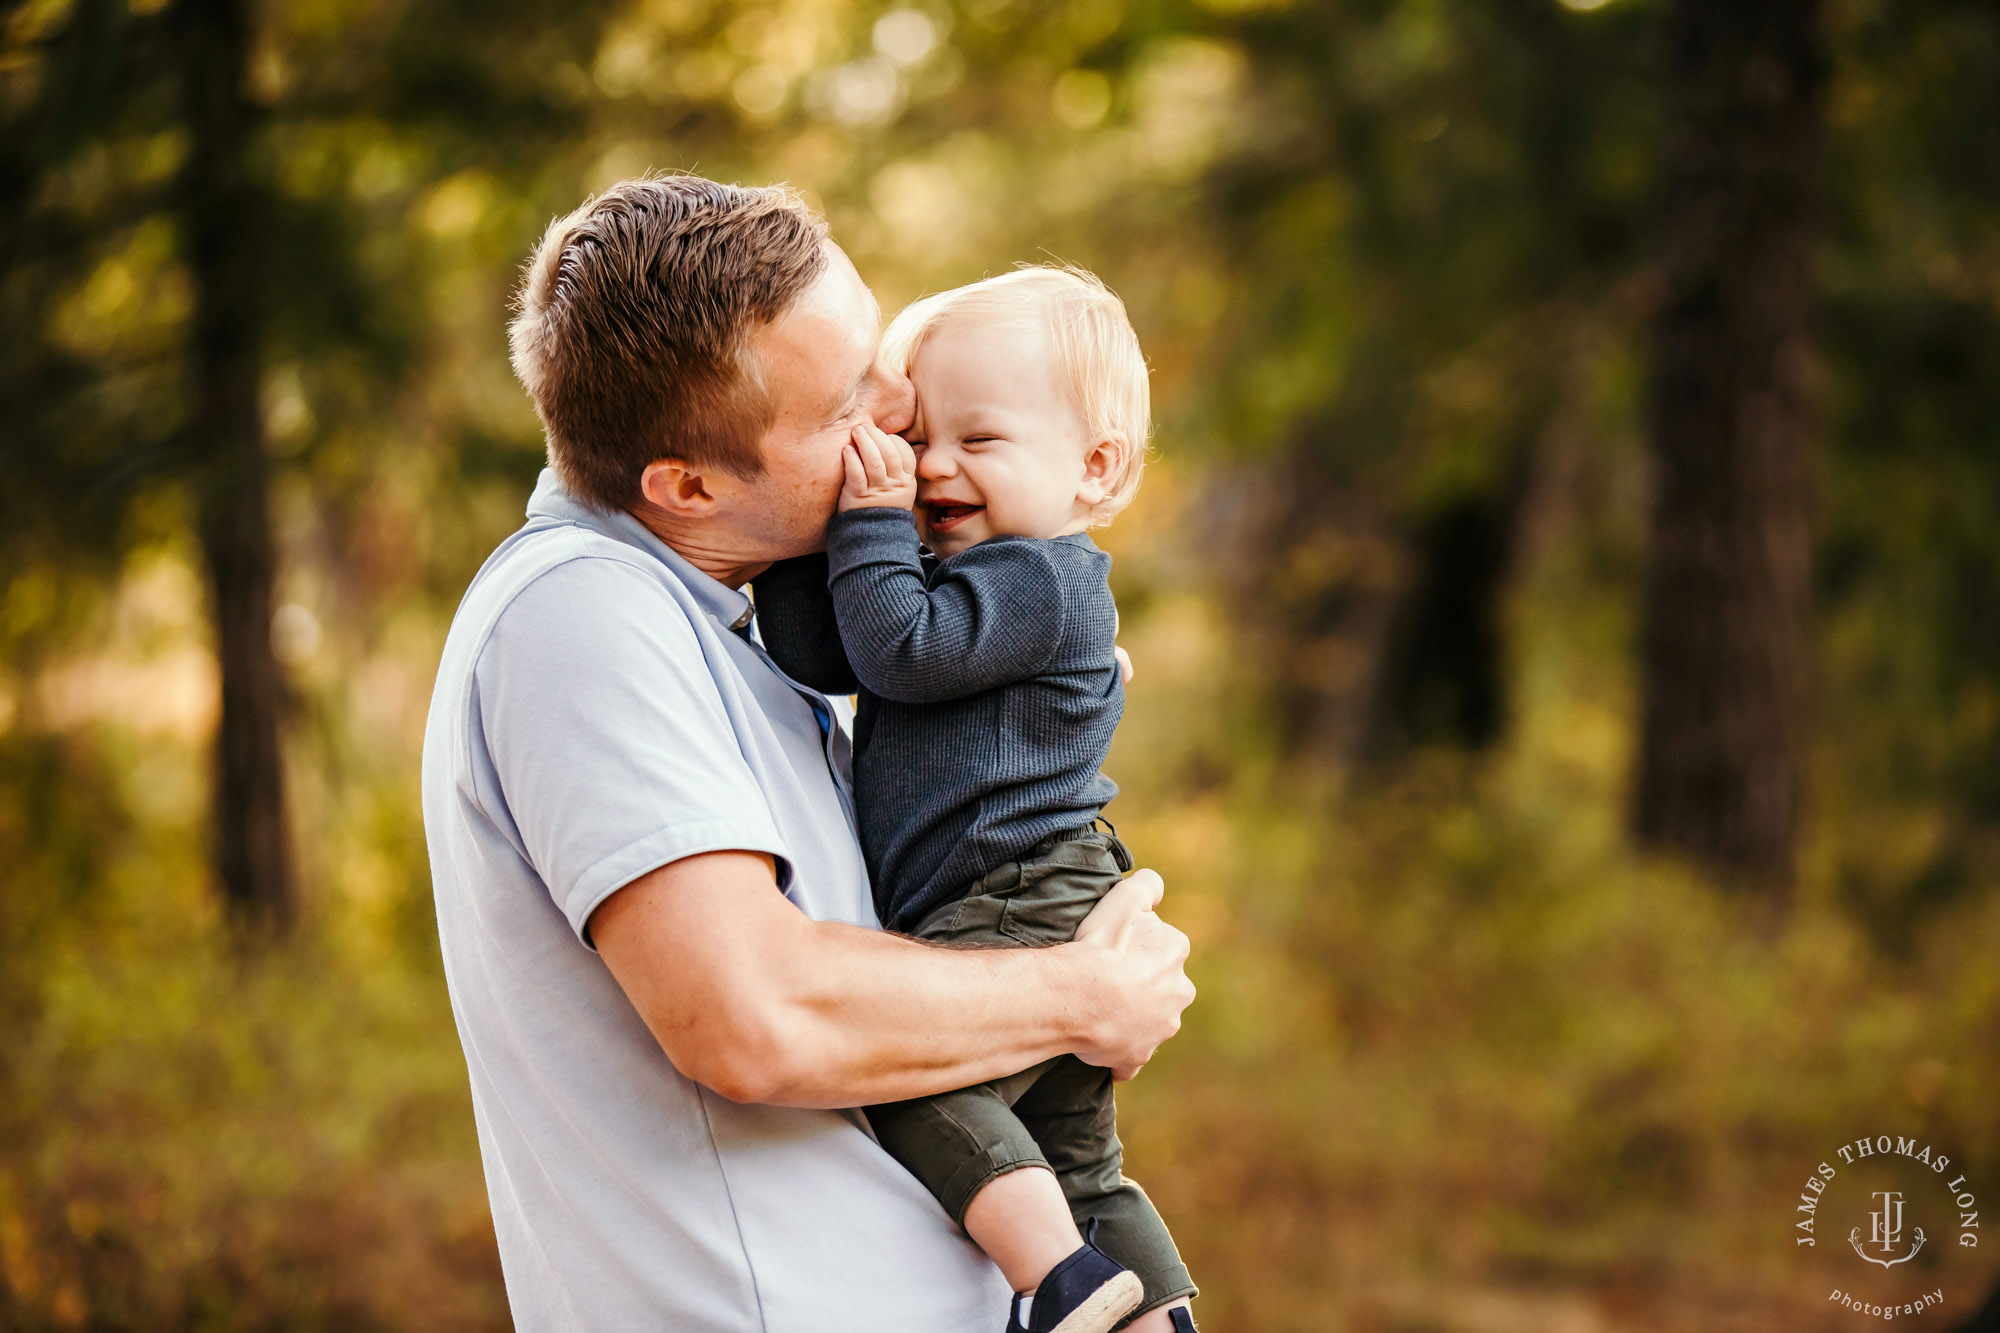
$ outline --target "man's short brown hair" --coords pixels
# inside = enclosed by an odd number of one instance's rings
[[[762,469],[758,443],[777,411],[746,348],[751,332],[782,314],[825,268],[826,226],[795,193],[783,187],[740,187],[685,174],[621,181],[550,226],[525,272],[510,333],[513,367],[534,401],[546,432],[549,460],[571,495],[607,510],[638,504],[644,467],[665,456],[750,477]]]

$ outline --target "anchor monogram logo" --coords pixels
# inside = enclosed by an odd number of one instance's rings
[[[1885,1255],[1892,1254],[1901,1242],[1903,1227],[1904,1196],[1898,1191],[1877,1191],[1871,1197],[1881,1201],[1880,1208],[1870,1213],[1871,1222],[1870,1235],[1865,1248],[1857,1225],[1850,1233],[1850,1242],[1857,1254],[1868,1262],[1888,1268],[1907,1262],[1920,1251],[1925,1241],[1925,1235],[1920,1227],[1912,1229],[1914,1240],[1906,1254],[1893,1258],[1879,1257],[1868,1252],[1869,1248],[1877,1248]]]

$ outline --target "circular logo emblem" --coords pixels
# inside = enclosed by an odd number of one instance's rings
[[[1982,1234],[1977,1190],[1948,1154],[1919,1139],[1882,1135],[1856,1139],[1835,1149],[1803,1179],[1794,1207],[1790,1242],[1811,1272],[1818,1299],[1865,1318],[1880,1320],[1928,1316],[1942,1329],[1964,1317],[1979,1293],[1954,1287],[1953,1278],[1969,1271]]]

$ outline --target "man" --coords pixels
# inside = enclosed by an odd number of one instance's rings
[[[424,801],[446,974],[463,1043],[509,1298],[522,1330],[658,1328],[725,1333],[992,1333],[1006,1285],[923,1189],[872,1143],[851,1107],[940,1092],[1022,1069],[1066,1051],[1129,1076],[1174,1029],[1193,992],[1182,972],[1186,939],[1151,913],[1161,885],[1145,871],[1115,889],[1071,944],[1044,950],[948,951],[878,931],[848,801],[846,736],[827,699],[783,677],[753,639],[745,583],[773,562],[818,550],[840,485],[842,445],[859,422],[901,431],[914,406],[908,382],[876,361],[880,311],[850,264],[795,196],[678,177],[622,183],[550,228],[530,268],[512,333],[514,360],[545,424],[551,458],[521,529],[495,550],[466,593],[446,642],[425,739]]]

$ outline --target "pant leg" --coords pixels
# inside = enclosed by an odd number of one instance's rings
[[[871,1128],[882,1147],[935,1195],[956,1223],[962,1226],[966,1207],[981,1188],[998,1176],[1025,1166],[1048,1166],[1044,1154],[1010,1106],[1050,1063],[1008,1078],[932,1096],[864,1108]]]
[[[1140,1277],[1146,1289],[1138,1314],[1197,1291],[1165,1224],[1139,1185],[1122,1175],[1122,1146],[1117,1138],[1111,1072],[1064,1055],[1014,1102],[1014,1112],[1039,1147],[1058,1179],[1080,1228],[1095,1217],[1098,1247]]]
[[[962,1225],[964,1208],[979,1188],[1001,1173],[1026,1165],[1045,1165],[1056,1174],[1079,1226],[1095,1217],[1099,1247],[1142,1279],[1146,1293],[1138,1314],[1197,1291],[1160,1216],[1138,1185],[1122,1176],[1109,1072],[1067,1056],[982,1087],[1003,1105],[1033,1153],[1014,1138],[978,1154],[963,1146],[969,1137],[998,1134],[999,1119],[990,1105],[964,1097],[980,1088],[868,1111],[882,1138],[878,1112],[892,1125],[883,1145],[934,1192]],[[937,942],[965,946],[1043,947],[1067,942],[1098,900],[1133,869],[1130,854],[1114,834],[1092,829],[1053,834],[1018,861],[996,867],[960,898],[935,912],[912,932]],[[917,1150],[928,1162],[920,1169],[888,1139],[921,1140]],[[975,1120],[979,1126],[937,1124],[931,1109],[942,1101],[945,1120]]]
[[[1001,864],[970,885],[964,894],[938,908],[912,929],[914,935],[937,943],[975,947],[1045,947],[1068,942],[1099,900],[1133,869],[1131,856],[1114,834],[1080,828],[1049,836],[1017,861]]]
[[[1010,1107],[1053,1062],[986,1084],[930,1097],[864,1108],[880,1145],[926,1186],[960,1225],[969,1200],[992,1178],[1022,1166],[1048,1164]],[[1062,943],[1117,876],[1116,860],[1103,834],[1092,833],[1082,846],[1071,846],[1068,835],[1052,836],[1036,846],[1023,861],[1001,864],[920,923],[912,933],[940,944],[980,947]]]

